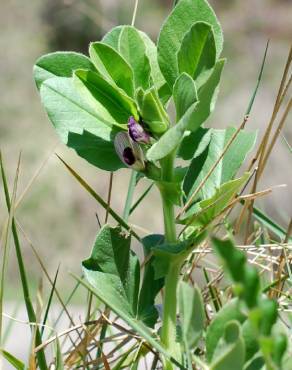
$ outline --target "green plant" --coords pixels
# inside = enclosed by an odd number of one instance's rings
[[[239,128],[215,129],[203,125],[214,109],[225,59],[220,58],[223,46],[223,35],[219,22],[206,0],[180,0],[162,26],[156,47],[147,35],[133,26],[118,26],[105,35],[101,42],[90,43],[89,57],[73,52],[58,52],[42,56],[35,65],[34,76],[44,107],[63,142],[95,167],[112,172],[126,166],[134,172],[128,194],[128,201],[122,219],[67,165],[76,178],[107,210],[120,225],[113,227],[107,224],[99,231],[90,257],[82,263],[85,280],[77,277],[81,284],[115,313],[150,346],[162,356],[163,368],[169,370],[176,368],[189,369],[196,367],[209,370],[260,369],[265,365],[267,369],[281,369],[287,343],[285,332],[277,337],[273,332],[277,318],[277,308],[273,300],[263,298],[257,271],[246,263],[245,255],[234,247],[230,240],[212,239],[215,249],[223,259],[234,283],[235,299],[221,308],[208,325],[201,292],[198,287],[193,288],[185,282],[185,274],[197,247],[206,243],[210,234],[216,232],[221,222],[227,223],[226,214],[241,198],[241,192],[252,176],[250,170],[235,178],[247,155],[255,145],[256,133],[245,130],[246,116]],[[131,194],[137,182],[147,178],[156,185],[161,195],[165,230],[164,235],[149,235],[142,239],[129,227],[127,219],[131,211]],[[131,237],[137,238],[143,249],[146,258],[142,275],[140,261],[131,248]],[[164,287],[161,327],[154,300]],[[130,369],[137,367],[143,351],[139,347]],[[128,353],[122,361],[115,365],[115,370],[125,366]],[[175,118],[168,113],[171,105],[175,107]],[[57,340],[57,357],[60,362],[60,348]],[[255,93],[247,112],[249,114]],[[182,159],[183,165],[178,165],[178,159]],[[176,217],[175,209],[181,207]]]

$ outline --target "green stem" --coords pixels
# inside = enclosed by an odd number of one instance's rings
[[[176,340],[176,328],[177,294],[177,288],[181,265],[181,261],[174,261],[169,267],[169,269],[165,278],[165,284],[163,308],[163,320],[161,332],[161,340],[168,352],[177,360],[179,360],[179,349]],[[176,243],[177,240],[175,223],[174,206],[167,193],[164,189],[162,184],[160,191],[162,199],[165,231],[165,241],[168,243]],[[162,175],[162,180],[168,182],[173,181],[174,165],[174,160],[175,152],[174,152],[161,161]],[[165,370],[173,370],[173,365],[169,360],[165,360],[164,367]]]
[[[181,266],[181,262],[177,263],[174,263],[170,265],[165,281],[164,299],[163,306],[163,322],[161,332],[161,340],[164,345],[170,354],[177,360],[179,360],[178,355],[178,344],[176,341],[176,328],[177,294],[177,289]],[[173,369],[173,365],[169,362],[165,362],[165,369]]]

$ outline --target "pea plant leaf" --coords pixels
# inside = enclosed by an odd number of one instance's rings
[[[163,158],[177,148],[182,141],[187,131],[195,132],[208,117],[215,107],[215,103],[218,95],[220,79],[225,60],[219,60],[216,64],[211,75],[208,80],[200,90],[197,97],[198,100],[196,102],[196,95],[193,96],[194,101],[185,112],[176,125],[170,128],[147,152],[147,158],[152,161],[156,161]],[[182,109],[184,109],[191,101],[191,94],[194,93],[194,86],[190,81],[186,74],[182,74],[175,85],[174,94],[176,105],[180,114]],[[178,88],[180,91],[183,89],[182,85],[184,82],[185,92],[181,98],[178,98]],[[181,99],[185,99],[184,103]]]
[[[205,313],[203,301],[201,293],[198,286],[192,287],[188,284],[182,281],[179,288],[179,310],[181,321],[182,333],[184,341],[188,349],[193,349],[201,337],[204,329],[205,323]]]
[[[219,341],[224,331],[226,324],[233,320],[235,320],[241,323],[245,322],[247,316],[241,312],[238,299],[234,299],[224,305],[224,306],[216,315],[213,319],[208,327],[206,335],[206,351],[207,351],[206,355],[208,361],[211,362],[214,356],[215,351]]]
[[[245,346],[241,331],[241,327],[237,321],[231,321],[226,324],[224,329],[224,333],[222,337],[219,342],[214,354],[214,359],[210,366],[210,370],[231,370],[235,369],[242,370],[244,366],[245,354]]]
[[[185,35],[182,41],[182,43],[177,55],[178,59],[178,67],[180,73],[185,72],[189,74],[195,80],[197,89],[201,87],[208,78],[216,62],[216,48],[214,34],[211,25],[204,22],[196,22]]]
[[[148,57],[150,65],[151,72],[150,77],[150,85],[152,85],[162,94],[162,98],[167,101],[171,95],[171,91],[166,84],[165,80],[160,70],[158,63],[157,51],[157,47],[147,34],[141,31],[138,31],[144,43],[146,56]],[[117,51],[120,52],[119,45],[119,41],[120,35],[122,31],[126,26],[117,26],[111,30],[103,37],[102,42],[112,47]]]
[[[216,56],[219,57],[221,53],[223,44],[223,34],[219,23],[213,11],[206,0],[180,0],[166,20],[161,29],[158,41],[158,58],[161,71],[170,87],[172,87],[179,74],[177,59],[177,54],[181,47],[182,42],[186,34],[196,22],[205,22],[209,24],[213,27],[214,36],[216,48]]]
[[[131,241],[129,236],[124,235],[119,227],[112,228],[106,224],[100,231],[96,239],[90,258],[82,262],[83,266],[84,274],[89,283],[94,287],[96,293],[101,300],[115,311],[121,311],[132,319],[139,319],[153,328],[158,316],[157,311],[154,306],[154,300],[156,295],[163,285],[161,281],[154,281],[154,271],[151,263],[146,265],[147,267],[144,272],[144,277],[141,288],[141,292],[139,292],[140,282],[140,266],[139,261],[135,254],[131,251],[130,246]]]
[[[177,156],[185,160],[188,160],[199,157],[205,150],[208,146],[210,142],[212,134],[212,129],[209,129],[200,127],[197,131],[193,132],[188,132],[184,137],[179,147]]]
[[[133,100],[120,89],[116,87],[100,75],[94,72],[86,70],[78,70],[74,72],[73,80],[74,79],[76,88],[89,105],[91,105],[97,112],[102,106],[109,113],[114,120],[116,122],[125,128],[128,120],[131,115],[138,119],[136,106]]]
[[[138,30],[131,26],[124,26],[120,33],[119,40],[119,51],[132,68],[134,75],[134,80],[135,90],[140,87],[146,89],[150,87],[150,76],[151,70],[150,63],[148,57],[146,53],[146,48],[143,40]]]
[[[99,73],[105,77],[109,78],[113,82],[120,88],[125,91],[125,93],[131,97],[133,97],[134,91],[133,71],[129,65],[125,60],[116,50],[109,46],[101,42],[95,42],[90,44],[89,50],[89,54],[91,59]]]
[[[53,52],[40,57],[36,62],[33,69],[34,78],[38,89],[40,89],[42,83],[46,80],[50,78],[57,77],[72,77],[73,71],[77,69],[81,69],[96,70],[89,58],[82,54],[74,52]]]
[[[42,102],[50,119],[62,141],[69,147],[75,150],[79,155],[90,163],[102,169],[110,171],[114,171],[120,168],[125,167],[114,150],[113,139],[117,131],[117,129],[112,118],[104,108],[100,106],[98,111],[91,108],[84,100],[76,90],[72,78],[56,77],[46,80],[42,85],[40,91]]]
[[[186,112],[190,106],[198,100],[197,89],[195,83],[192,78],[187,72],[183,72],[177,79],[174,85],[173,90],[173,98],[176,110],[176,120],[178,121]]]
[[[256,133],[242,130],[235,139],[226,152],[222,159],[218,164],[202,188],[198,193],[196,199],[206,199],[211,198],[219,187],[233,178],[248,154],[255,144],[256,137]],[[183,189],[188,200],[190,198],[195,190],[208,173],[211,168],[221,155],[226,145],[236,130],[235,128],[230,128],[223,130],[212,130],[210,143],[203,153],[198,157],[194,158],[185,177],[183,185]]]
[[[221,213],[227,207],[229,203],[232,199],[239,191],[246,182],[249,177],[249,173],[247,173],[241,177],[237,179],[228,181],[219,187],[211,198],[205,199],[197,203],[188,210],[185,214],[183,218],[180,222],[189,224],[200,227],[205,227],[213,222]]]

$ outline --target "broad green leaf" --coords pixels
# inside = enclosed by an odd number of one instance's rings
[[[188,160],[199,157],[205,150],[209,144],[211,139],[212,129],[200,128],[194,132],[187,132],[182,141],[179,148],[177,156],[185,160]]]
[[[122,55],[132,68],[134,76],[134,80],[135,90],[140,87],[145,90],[149,88],[150,84],[150,75],[151,71],[150,64],[146,51],[145,45],[143,40],[138,30],[131,26],[124,26],[120,34],[119,39],[119,53]]]
[[[218,87],[222,70],[224,64],[224,60],[220,60],[216,65],[210,77],[198,94],[198,101],[193,103],[187,110],[176,125],[172,127],[150,148],[147,154],[147,158],[152,161],[156,161],[163,158],[177,148],[183,140],[185,135],[188,134],[187,131],[191,131],[195,132],[208,117],[213,110],[218,93]]]
[[[124,166],[116,154],[113,144],[113,138],[117,132],[113,125],[113,120],[106,110],[101,105],[98,112],[89,107],[80,96],[76,90],[71,78],[62,78],[58,77],[47,80],[42,85],[40,91],[42,101],[50,119],[62,141],[69,147],[75,150],[83,158],[92,164],[104,170],[113,171],[118,169]]]
[[[199,103],[198,107],[191,117],[190,116],[190,121],[188,125],[188,130],[192,131],[196,131],[208,118],[215,108],[215,106],[219,92],[219,85],[223,68],[225,63],[225,59],[220,59],[216,64],[212,71],[211,75],[201,88],[198,91],[198,99]]]
[[[219,342],[214,355],[214,359],[210,367],[210,370],[242,370],[244,366],[245,354],[245,347],[241,332],[241,327],[237,321],[230,321],[225,327],[224,335]]]
[[[229,181],[218,188],[215,193],[211,198],[205,199],[197,203],[186,212],[183,220],[189,224],[194,225],[202,226],[204,227],[211,223],[224,210],[232,199],[243,186],[249,178],[249,173],[247,173],[240,178],[233,180]],[[189,221],[192,220],[192,222]]]
[[[108,78],[112,81],[119,87],[126,92],[129,96],[133,97],[134,92],[133,79],[133,71],[129,65],[120,54],[111,47],[101,42],[95,42],[90,44],[89,51],[90,57],[96,68],[103,76]]]
[[[177,121],[183,116],[190,106],[198,100],[197,91],[196,86],[191,76],[184,72],[177,79],[174,85],[173,90],[173,98],[176,109],[176,119]]]
[[[180,48],[185,35],[196,22],[205,22],[210,24],[213,28],[217,54],[217,59],[221,53],[223,45],[223,34],[219,23],[213,11],[206,0],[180,0],[163,25],[158,40],[158,60],[161,71],[170,87],[172,87],[179,73],[177,59],[177,53]]]
[[[134,317],[142,321],[152,328],[155,324],[158,317],[158,312],[154,306],[155,298],[163,284],[163,279],[155,280],[154,273],[154,269],[152,265],[152,258],[147,262],[144,269],[143,280],[139,292],[140,280],[140,268],[139,261],[130,248],[130,237],[123,235],[120,228],[112,228],[106,225],[101,230],[98,235],[90,258],[83,262],[84,271],[87,279],[95,288],[99,293],[100,299],[107,304],[109,301],[116,307],[128,314],[130,317]],[[149,247],[146,251],[146,259],[150,252]],[[147,244],[148,239],[141,241]]]
[[[46,80],[50,78],[57,77],[72,77],[74,70],[78,69],[82,69],[95,70],[94,66],[91,62],[89,58],[82,54],[74,52],[53,52],[40,57],[37,61],[33,69],[34,79],[39,90],[42,83]]]
[[[165,86],[166,82],[160,70],[158,62],[157,53],[157,48],[155,44],[149,37],[145,32],[139,31],[139,33],[142,38],[144,42],[145,47],[145,51],[150,63],[151,71],[151,81],[157,90],[162,90],[163,86]],[[171,91],[168,87],[164,89],[163,93],[163,97],[166,97],[165,96],[169,98],[171,95]]]
[[[211,25],[204,22],[198,22],[193,25],[188,33],[184,37],[180,48],[178,52],[178,67],[180,73],[186,72],[195,80],[197,89],[201,87],[208,78],[216,62],[216,48],[214,36]]]
[[[121,233],[121,229],[118,227],[112,228],[106,224],[100,231],[98,235],[90,257],[90,258],[82,262],[83,266],[84,275],[88,282],[78,279],[82,285],[88,289],[104,303],[133,329],[139,334],[154,348],[167,358],[171,357],[145,324],[140,320],[139,316],[138,301],[140,268],[138,259],[130,249],[130,237]],[[149,303],[153,298],[145,299],[145,308],[149,307]],[[150,319],[146,316],[146,322]],[[180,364],[176,364],[181,368],[183,368]]]
[[[0,348],[0,352],[2,355],[15,369],[20,370],[24,370],[25,368],[25,364],[10,353],[9,352],[5,350]]]
[[[166,86],[165,80],[161,72],[158,64],[157,51],[156,45],[154,43],[147,34],[141,31],[138,31],[144,43],[145,47],[145,51],[150,63],[151,71],[151,81],[156,88],[159,92],[159,96],[161,96],[163,102],[167,102],[171,95],[171,91],[168,86]],[[120,34],[125,26],[117,26],[111,30],[106,34],[102,40],[102,42],[107,44],[114,48],[117,51],[119,51],[119,40]]]
[[[207,199],[212,197],[220,186],[233,178],[244,161],[248,153],[254,147],[256,136],[256,132],[247,132],[243,129],[237,136],[226,152],[222,159],[218,164],[202,188],[197,195],[196,199]],[[209,146],[206,149],[201,155],[193,160],[191,164],[184,180],[183,189],[188,199],[192,196],[192,194],[209,172],[209,171],[221,155],[228,142],[237,129],[233,128],[228,128],[223,130],[212,130],[211,139]]]
[[[107,303],[104,298],[108,300],[110,296],[113,304],[120,306],[124,311],[134,316],[137,314],[137,305],[140,275],[140,268],[138,258],[130,251],[130,236],[126,236],[122,234],[122,230],[118,227],[114,228],[105,225],[100,231],[96,239],[90,258],[82,262],[85,276],[90,283],[98,290],[102,290],[103,301]]]
[[[183,337],[189,349],[193,349],[201,337],[204,329],[205,319],[205,314],[203,301],[201,293],[198,286],[192,287],[188,284],[182,281],[179,288],[179,310],[181,322]]]
[[[211,362],[216,348],[224,330],[226,324],[232,320],[236,320],[241,323],[242,323],[246,320],[246,316],[241,312],[238,299],[234,299],[224,305],[223,307],[215,316],[208,327],[206,337],[206,351],[207,351],[206,355],[208,362]]]
[[[130,116],[134,116],[138,120],[138,113],[134,101],[123,92],[123,91],[106,80],[100,75],[94,72],[85,70],[76,70],[73,77],[76,88],[89,105],[98,112],[101,105],[103,106],[114,119],[117,122],[125,127]]]

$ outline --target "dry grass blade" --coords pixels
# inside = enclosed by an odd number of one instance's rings
[[[85,328],[85,335],[84,337],[76,346],[70,353],[68,357],[65,360],[65,365],[69,367],[70,368],[72,368],[75,363],[88,354],[88,350],[87,348],[91,341],[93,340],[100,329],[100,326],[101,320],[99,320],[95,327],[89,329],[88,331],[86,327]]]
[[[270,144],[267,149],[266,152],[265,156],[263,157],[262,164],[259,168],[259,176],[261,176],[264,170],[270,155],[275,144],[285,123],[289,113],[292,107],[292,99],[290,99],[285,110],[277,128],[271,140]]]

